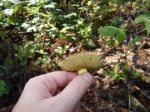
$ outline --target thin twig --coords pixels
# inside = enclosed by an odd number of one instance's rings
[[[131,35],[134,36],[140,33],[145,31],[147,29],[143,29]]]

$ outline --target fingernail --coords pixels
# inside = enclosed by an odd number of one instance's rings
[[[83,74],[84,79],[88,81],[89,82],[93,82],[93,77],[90,75],[92,74],[86,73]]]

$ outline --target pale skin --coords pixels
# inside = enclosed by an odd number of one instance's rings
[[[56,71],[58,72],[53,72],[38,76],[29,80],[25,86],[25,87],[19,100],[15,106],[12,112],[79,112],[79,104],[80,100],[92,83],[93,82],[93,78],[89,73],[85,73],[82,75],[78,75],[75,73],[60,71]]]

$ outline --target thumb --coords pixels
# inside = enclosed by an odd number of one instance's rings
[[[81,98],[84,94],[88,88],[89,88],[93,81],[93,77],[88,73],[84,73],[83,75],[79,75],[70,82],[66,87],[58,96],[59,97],[61,101],[63,101],[64,106],[67,106],[68,109],[68,107],[70,108],[74,108],[78,102],[79,102]]]

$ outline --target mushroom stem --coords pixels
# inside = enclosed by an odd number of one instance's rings
[[[86,68],[81,68],[83,69],[78,70],[78,73],[79,75],[84,73],[88,72]]]

